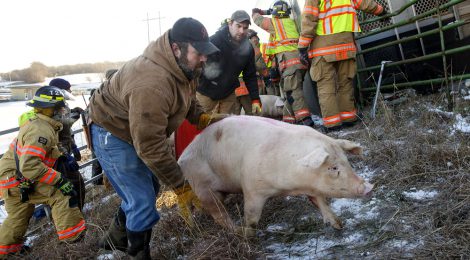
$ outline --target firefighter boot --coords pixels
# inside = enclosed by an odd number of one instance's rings
[[[151,239],[152,229],[149,229],[151,230],[136,232],[128,230],[127,229],[128,243],[128,248],[127,252],[131,257],[131,259],[136,260],[149,260],[151,259],[150,252],[150,248],[149,244]]]
[[[112,250],[116,249],[121,251],[126,252],[128,244],[126,229],[126,218],[125,214],[120,206],[117,213],[116,212],[114,217],[109,228],[106,232],[104,236],[98,241],[98,246],[107,250]]]

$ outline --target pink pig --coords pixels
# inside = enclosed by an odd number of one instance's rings
[[[253,235],[260,218],[263,207],[268,198],[275,196],[298,195],[306,195],[320,210],[324,220],[337,229],[343,228],[341,222],[328,205],[326,198],[347,198],[364,196],[371,192],[373,185],[356,175],[349,163],[345,153],[362,154],[362,148],[357,144],[343,139],[334,139],[308,127],[289,124],[267,118],[251,116],[232,116],[212,125],[198,135],[182,154],[178,162],[183,172],[204,207],[220,225],[234,230],[238,230],[230,217],[224,209],[222,202],[226,194],[243,193],[245,226],[242,230],[248,235]]]

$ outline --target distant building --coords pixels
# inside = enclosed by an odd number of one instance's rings
[[[11,96],[10,100],[14,101],[29,100],[33,97],[35,93],[40,87],[44,86],[44,84],[38,83],[30,84],[26,84],[22,83],[24,84],[19,84],[9,85],[8,88],[10,88],[11,92]]]

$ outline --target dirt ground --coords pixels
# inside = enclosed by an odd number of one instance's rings
[[[470,133],[462,130],[470,120],[470,99],[456,99],[456,106],[453,113],[445,112],[447,105],[443,94],[411,97],[396,105],[380,102],[377,118],[371,121],[366,111],[361,124],[329,135],[361,143],[364,149],[364,156],[350,156],[350,162],[357,173],[375,184],[373,197],[364,200],[338,199],[331,200],[332,209],[346,225],[343,230],[338,231],[323,223],[319,211],[302,196],[294,197],[272,198],[265,206],[255,238],[247,239],[222,229],[214,223],[211,217],[201,212],[195,212],[196,227],[191,229],[183,221],[179,215],[171,193],[165,193],[159,205],[161,220],[154,229],[151,245],[151,255],[157,259],[391,259],[402,258],[425,259],[446,259],[451,258],[468,259],[470,255]],[[32,239],[33,250],[25,259],[86,259],[99,257],[103,259],[127,259],[125,253],[99,250],[96,243],[108,226],[113,214],[120,202],[116,195],[99,187],[92,187],[89,191],[88,202],[85,213],[88,225],[86,237],[78,244],[58,244],[52,225],[43,226]],[[241,195],[230,195],[225,202],[227,209],[238,223],[242,222],[243,201]]]

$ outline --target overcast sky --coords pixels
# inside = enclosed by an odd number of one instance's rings
[[[107,61],[126,61],[141,54],[148,43],[148,35],[146,18],[148,13],[150,18],[162,17],[160,25],[157,19],[150,22],[150,40],[157,38],[160,33],[160,26],[162,33],[169,29],[178,18],[185,17],[192,17],[202,22],[206,27],[210,35],[215,32],[224,18],[229,17],[235,11],[239,9],[246,10],[251,16],[251,9],[255,7],[268,8],[272,1],[268,0],[174,0],[166,1],[154,0],[23,0],[0,0],[0,72],[6,72],[16,69],[28,68],[32,61],[38,61],[50,66]],[[254,26],[257,31],[262,30]]]

